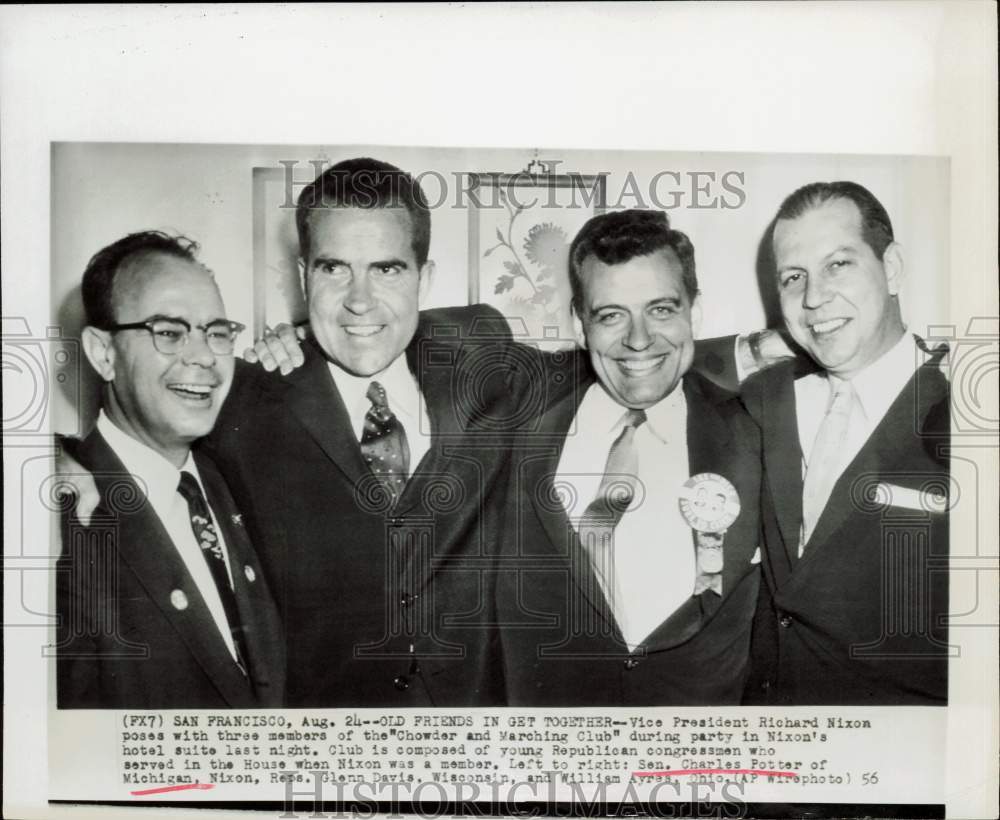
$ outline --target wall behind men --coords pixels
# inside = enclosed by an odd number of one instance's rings
[[[839,156],[570,150],[409,148],[364,146],[277,146],[174,144],[57,143],[52,146],[51,185],[52,322],[69,338],[77,338],[83,321],[78,285],[88,259],[100,248],[133,231],[153,229],[182,233],[201,243],[201,258],[215,273],[230,317],[252,326],[254,253],[252,168],[293,163],[295,180],[310,180],[315,173],[312,161],[329,164],[355,156],[375,156],[423,176],[425,192],[434,207],[431,251],[437,270],[427,307],[468,303],[469,199],[460,194],[456,175],[465,172],[520,172],[534,159],[557,162],[558,173],[607,174],[607,209],[664,206],[674,227],[686,232],[694,243],[704,316],[702,337],[749,331],[767,324],[757,273],[763,269],[762,238],[782,199],[797,187],[815,180],[851,179],[868,187],[885,205],[904,250],[907,274],[902,297],[904,318],[917,333],[948,319],[949,167],[947,159],[934,157]],[[80,380],[67,379],[53,395],[53,429],[66,432],[87,431],[96,413],[96,383],[85,362],[80,362]],[[289,253],[294,253],[294,232],[284,230]]]

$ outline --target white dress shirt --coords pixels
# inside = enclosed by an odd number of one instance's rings
[[[353,429],[359,444],[363,435],[365,418],[372,405],[366,394],[372,382],[376,381],[384,388],[389,408],[404,428],[410,453],[409,475],[413,473],[430,447],[430,424],[425,405],[416,381],[409,369],[405,355],[400,355],[387,369],[376,375],[364,377],[354,376],[332,363],[327,363],[351,420]]]
[[[924,358],[912,335],[904,332],[898,342],[881,357],[851,379],[856,398],[845,443],[836,469],[838,478],[858,454]],[[794,383],[799,440],[802,452],[802,472],[803,478],[808,467],[810,454],[820,426],[831,400],[831,382],[824,371],[803,376]]]
[[[194,535],[187,502],[178,490],[181,470],[190,472],[195,478],[208,501],[195,461],[190,453],[180,470],[154,450],[123,431],[112,422],[102,410],[97,421],[97,428],[128,472],[136,478],[154,512],[159,518],[210,612],[217,628],[232,657],[236,661],[236,653],[228,622],[213,576]],[[228,552],[222,530],[218,525],[209,506],[231,583],[232,575]]]
[[[636,649],[646,637],[693,594],[696,571],[696,558],[692,531],[679,512],[678,499],[681,486],[690,477],[687,447],[687,406],[681,386],[646,412],[647,421],[637,428],[634,440],[639,459],[638,484],[632,505],[626,511],[614,531],[614,575],[619,592],[614,608],[616,620],[630,649]],[[622,431],[627,409],[616,403],[598,383],[586,392],[568,433],[557,469],[556,481],[573,487],[576,492],[575,505],[566,493],[561,495],[574,528],[588,505],[597,495],[611,445]]]

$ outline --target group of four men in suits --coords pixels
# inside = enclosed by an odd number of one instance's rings
[[[152,449],[175,473],[136,487],[139,510],[115,508],[104,518],[118,527],[110,546],[70,514],[60,605],[60,705],[142,707],[218,705],[366,706],[722,704],[760,697],[793,703],[944,702],[945,660],[925,633],[904,635],[904,647],[884,645],[883,555],[878,522],[846,501],[854,475],[889,477],[898,488],[948,471],[935,446],[947,431],[947,385],[919,391],[930,425],[904,426],[915,408],[913,378],[870,395],[859,386],[848,405],[816,398],[835,378],[850,383],[895,350],[894,374],[911,347],[898,316],[898,247],[873,242],[856,186],[820,188],[777,221],[774,240],[788,331],[822,368],[807,416],[835,420],[804,431],[795,407],[805,403],[789,367],[761,370],[736,396],[735,360],[755,339],[694,346],[700,310],[693,247],[661,212],[627,211],[594,217],[571,246],[570,274],[578,352],[552,356],[515,344],[500,314],[483,306],[419,312],[433,273],[427,203],[412,176],[376,160],[350,160],[331,167],[301,193],[296,215],[311,336],[300,352],[291,333],[264,339],[255,348],[270,370],[231,360],[235,324],[226,320],[211,276],[188,257],[129,238],[99,278],[92,260],[84,279],[87,356],[105,381],[104,417],[73,455],[95,478],[105,508],[109,493],[100,473],[136,473],[128,447]],[[191,447],[225,479],[200,507],[186,499]],[[175,506],[188,503],[193,557],[167,523],[156,488]],[[127,656],[132,643],[146,646],[155,686],[136,671],[133,684],[110,686],[144,664]],[[188,568],[171,574],[127,557],[153,551]],[[87,638],[103,626],[78,614],[114,612],[108,645]],[[946,600],[937,592],[919,611],[939,629]],[[94,585],[95,554],[117,568],[116,581]],[[929,550],[946,555],[947,519],[939,514]],[[844,439],[862,416],[868,425],[846,464]],[[822,513],[803,538],[803,495]],[[100,289],[106,310],[95,313],[85,294]],[[810,458],[810,435],[835,457]],[[158,518],[169,535],[149,539]],[[871,658],[852,656],[868,644]]]

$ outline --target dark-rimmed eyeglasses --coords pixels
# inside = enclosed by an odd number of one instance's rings
[[[153,317],[144,321],[112,325],[106,329],[112,332],[128,330],[147,330],[151,335],[155,349],[163,355],[176,355],[188,344],[192,330],[199,330],[204,334],[207,347],[214,355],[224,356],[233,355],[236,337],[245,329],[245,325],[234,321],[219,320],[203,325],[193,326],[181,318]]]

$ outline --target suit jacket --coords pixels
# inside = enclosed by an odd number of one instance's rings
[[[753,560],[759,546],[760,524],[757,505],[760,482],[759,447],[756,430],[735,397],[691,371],[682,380],[688,407],[687,439],[691,474],[714,471],[734,483],[741,501],[741,513],[725,537],[722,597],[710,590],[692,596],[645,639],[645,651],[630,656],[579,539],[557,497],[554,478],[566,436],[587,388],[594,383],[585,353],[575,351],[573,367],[580,375],[576,389],[550,408],[538,430],[514,443],[508,476],[503,556],[498,582],[498,605],[509,705],[685,705],[739,703],[747,673],[751,625],[758,595],[760,572]],[[694,535],[684,545],[664,544],[663,549],[695,549]]]
[[[134,480],[96,429],[72,451],[75,459],[93,473],[101,501],[86,528],[69,510],[62,517],[63,551],[57,567],[57,691],[59,708],[249,708],[280,705],[283,701],[284,676],[283,637],[277,610],[264,574],[224,481],[208,458],[196,457],[210,507],[225,539],[247,651],[248,676],[244,676],[234,662],[204,600],[161,521]]]
[[[262,561],[280,604],[288,640],[288,706],[441,706],[497,704],[504,698],[493,610],[493,560],[485,533],[496,510],[494,477],[501,461],[494,429],[503,429],[518,398],[507,382],[510,333],[500,315],[489,307],[478,306],[424,312],[406,355],[428,408],[432,445],[391,510],[382,505],[344,405],[319,347],[306,344],[304,365],[288,376],[238,365],[235,383],[211,439],[207,443],[231,484],[257,542],[264,545]]]
[[[748,702],[776,704],[944,704],[947,699],[947,684],[948,514],[916,509],[890,504],[876,488],[882,483],[917,491],[948,489],[949,471],[945,449],[950,428],[948,383],[938,367],[940,356],[919,367],[837,483],[800,559],[798,553],[803,484],[794,387],[796,366],[789,362],[756,374],[743,387],[743,401],[762,432],[764,471],[763,513],[766,545],[764,566],[768,590],[755,629],[755,670],[747,695]]]

